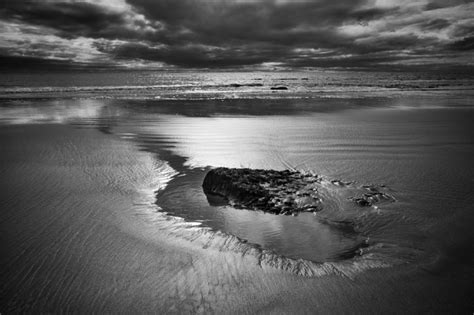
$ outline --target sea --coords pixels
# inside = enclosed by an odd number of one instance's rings
[[[354,314],[407,313],[473,314],[474,308],[474,154],[474,74],[464,71],[365,71],[341,70],[255,71],[136,71],[100,70],[57,72],[13,72],[0,74],[0,313],[292,313]],[[323,210],[294,216],[276,215],[213,203],[201,188],[206,172],[216,167],[287,170],[298,171],[318,178]],[[360,206],[353,200],[374,191],[383,192],[384,199],[369,206]]]

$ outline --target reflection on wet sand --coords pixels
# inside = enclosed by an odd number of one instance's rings
[[[286,115],[243,115],[246,110],[261,105],[251,102],[237,110],[228,110],[232,103],[214,103],[193,114],[192,107],[180,108],[177,103],[69,100],[57,101],[8,103],[1,107],[1,224],[2,238],[7,240],[0,256],[2,270],[1,303],[5,311],[48,311],[53,310],[91,312],[241,312],[279,309],[284,312],[386,312],[391,304],[417,311],[448,312],[452,304],[469,311],[472,285],[472,241],[472,210],[472,109],[446,108],[401,110],[391,105],[383,109],[367,106],[354,111],[344,103],[289,106]],[[200,185],[207,169],[218,166],[305,170],[324,175],[320,191],[327,204],[319,215],[277,216],[252,211],[210,207]],[[355,205],[353,197],[359,198],[371,188],[383,186],[397,201],[376,207]],[[312,261],[325,261],[351,248],[361,238],[369,243],[358,257],[323,263],[294,259],[306,251]]]

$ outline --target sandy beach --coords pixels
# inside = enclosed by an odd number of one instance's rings
[[[474,1],[466,0],[97,0],[6,0],[0,6],[0,315],[11,314],[474,314],[474,27]]]
[[[440,313],[471,308],[472,280],[472,210],[472,134],[471,130],[472,110],[463,108],[409,109],[393,108],[304,113],[290,112],[286,115],[172,115],[161,113],[160,103],[145,107],[119,101],[89,101],[45,102],[2,107],[1,146],[1,190],[2,272],[1,303],[3,311],[47,312],[51,311],[114,312],[245,313],[280,311],[310,313],[347,312],[364,313],[394,312],[390,305],[416,312]],[[277,216],[241,210],[224,210],[208,205],[200,186],[207,168],[216,166],[311,170],[328,178],[367,184],[386,184],[397,202],[358,213],[329,207],[322,215],[354,219],[358,232],[371,239],[367,252],[355,259],[326,264],[298,263],[278,251],[292,250],[292,255],[337,250],[339,236],[315,218]]]

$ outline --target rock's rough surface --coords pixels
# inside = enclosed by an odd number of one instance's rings
[[[295,215],[299,212],[316,212],[322,209],[321,198],[318,196],[317,185],[321,179],[314,175],[286,170],[284,171],[253,169],[217,168],[208,172],[203,183],[203,189],[206,194],[211,195],[218,195],[225,198],[232,207],[266,211],[274,214]]]

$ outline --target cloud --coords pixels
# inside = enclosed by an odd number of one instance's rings
[[[450,49],[462,51],[474,50],[474,37],[466,37],[461,40],[453,42],[449,46]]]
[[[442,30],[448,28],[451,24],[451,22],[446,19],[438,18],[434,18],[436,19],[428,20],[424,21],[419,24],[420,30],[425,31],[435,31]]]
[[[39,26],[34,26],[11,22],[4,22],[0,21],[0,31],[2,35],[2,39],[0,43],[0,50],[4,56],[9,56],[40,58],[55,60],[60,60],[79,63],[85,63],[89,62],[94,63],[107,61],[108,57],[93,47],[95,40],[87,37],[65,38],[52,34],[49,29]]]
[[[453,7],[459,6],[464,4],[468,4],[472,2],[471,0],[430,0],[432,1],[428,1],[425,7],[426,10],[434,10],[442,8]]]
[[[134,38],[141,37],[148,33],[152,33],[157,30],[153,27],[159,26],[146,20],[143,16],[133,12],[130,7],[124,7],[108,6],[95,3],[79,1],[64,2],[50,1],[8,1],[4,7],[0,10],[0,16],[16,21],[22,21],[29,24],[43,26],[55,29],[63,36],[71,38],[80,36],[84,37],[101,38]]]
[[[431,64],[438,59],[440,63],[472,63],[472,59],[462,57],[457,52],[471,50],[474,27],[474,20],[471,16],[474,9],[474,2],[466,0],[337,0],[152,0],[66,1],[10,1],[0,8],[0,16],[4,28],[11,28],[1,36],[0,47],[6,55],[68,60],[81,63],[121,65],[152,62],[162,65],[185,67],[237,67],[273,63],[291,67],[382,67],[388,64],[410,63],[415,59]]]

